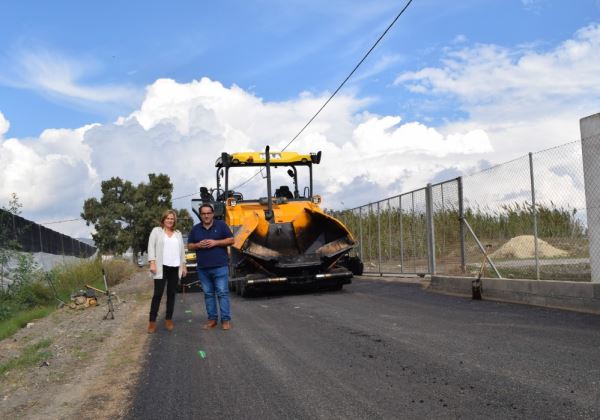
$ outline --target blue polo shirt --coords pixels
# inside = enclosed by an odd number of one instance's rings
[[[196,243],[206,239],[220,240],[232,237],[234,236],[226,223],[220,220],[214,220],[210,229],[206,229],[201,223],[195,225],[192,229],[188,236],[188,243]],[[196,249],[197,265],[198,269],[205,268],[211,268],[224,266],[228,266],[228,256],[226,247],[217,246],[209,249]]]

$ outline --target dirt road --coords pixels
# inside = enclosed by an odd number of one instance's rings
[[[102,320],[107,311],[106,298],[100,298],[100,306],[77,310],[62,308],[44,319],[33,321],[33,325],[0,342],[0,364],[23,356],[36,344],[44,346],[49,355],[33,366],[11,369],[0,376],[0,418],[53,419],[91,417],[104,419],[121,417],[127,410],[131,393],[143,359],[148,337],[144,330],[152,291],[152,281],[149,273],[140,271],[127,281],[113,288],[121,302],[115,304],[115,320]]]

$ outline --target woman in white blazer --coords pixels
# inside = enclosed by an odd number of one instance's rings
[[[177,220],[176,211],[168,210],[161,216],[160,227],[155,227],[150,234],[148,245],[148,259],[154,279],[154,292],[151,303],[149,318],[148,333],[154,333],[156,329],[156,320],[165,285],[167,286],[167,298],[165,322],[165,327],[168,331],[172,331],[174,327],[172,320],[174,309],[176,291],[179,279],[187,274],[185,259],[185,250],[181,233],[175,229]]]

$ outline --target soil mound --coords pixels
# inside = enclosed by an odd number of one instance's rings
[[[526,259],[535,258],[535,252],[534,235],[522,235],[513,238],[504,244],[497,250],[491,254],[491,258],[502,259],[514,258],[517,259]],[[568,252],[554,247],[546,242],[538,238],[538,254],[539,258],[551,258],[566,257]]]

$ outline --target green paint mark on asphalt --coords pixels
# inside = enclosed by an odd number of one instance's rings
[[[192,313],[192,311],[190,310],[185,310],[185,313]]]
[[[199,349],[198,354],[202,359],[206,358],[206,354],[203,350],[200,350]]]
[[[190,319],[189,318],[187,322],[190,323],[193,321]]]

